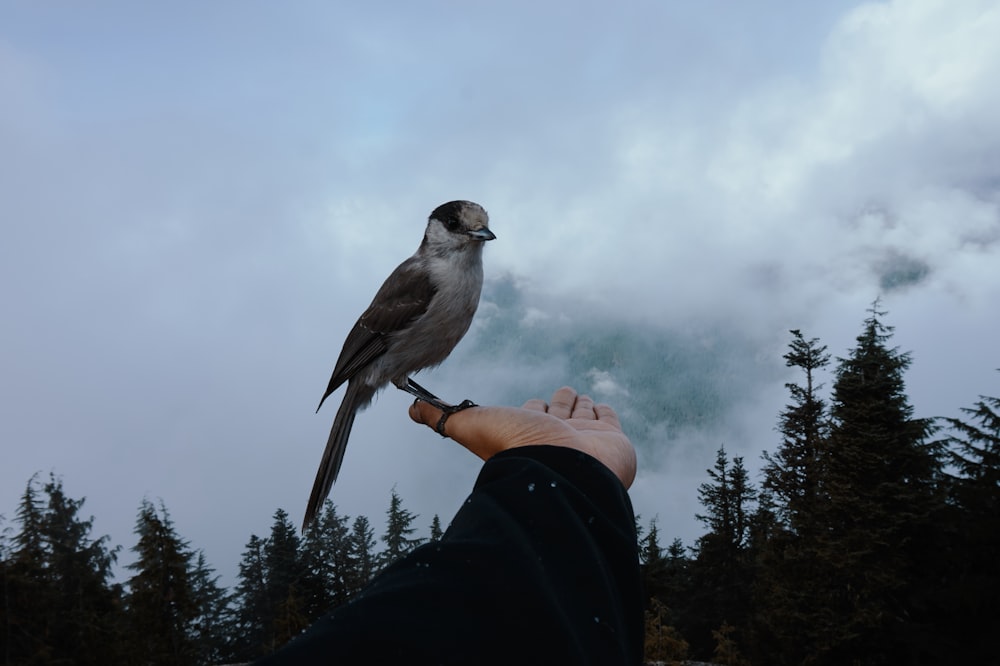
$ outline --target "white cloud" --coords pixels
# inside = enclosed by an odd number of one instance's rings
[[[612,400],[627,400],[629,392],[627,388],[620,385],[608,371],[593,368],[586,374],[591,383],[591,389],[598,398],[605,401]]]

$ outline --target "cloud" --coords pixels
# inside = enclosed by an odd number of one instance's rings
[[[609,371],[593,368],[587,373],[587,377],[590,381],[590,389],[597,397],[605,400],[610,399],[628,400],[628,390],[616,381]]]

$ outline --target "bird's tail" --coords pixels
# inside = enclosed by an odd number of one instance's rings
[[[335,417],[328,440],[314,483],[307,507],[302,527],[304,532],[314,519],[331,490],[333,484],[336,480],[344,457],[346,447],[357,411],[367,405],[375,394],[372,388],[356,380],[348,382],[346,393]]]

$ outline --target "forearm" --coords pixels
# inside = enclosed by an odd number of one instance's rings
[[[642,652],[642,610],[635,529],[631,506],[623,484],[602,464],[581,452],[561,447],[537,446],[514,449],[495,455],[484,466],[471,494],[440,541],[423,546],[383,572],[352,602],[336,610],[268,663],[318,663],[398,656],[410,663],[640,663]]]

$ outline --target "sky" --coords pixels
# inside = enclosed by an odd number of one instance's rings
[[[267,535],[276,508],[301,516],[340,394],[314,415],[345,335],[390,270],[417,248],[429,211],[449,199],[471,199],[488,209],[497,239],[485,247],[486,292],[476,323],[450,360],[418,380],[446,399],[491,403],[547,395],[567,381],[647,423],[657,419],[632,409],[667,385],[663,400],[677,400],[705,386],[697,372],[661,372],[652,383],[596,365],[581,373],[575,336],[619,330],[707,350],[718,386],[736,386],[709,427],[644,428],[632,500],[643,519],[657,517],[661,537],[691,542],[700,532],[696,491],[720,444],[758,470],[761,451],[777,446],[775,424],[793,374],[782,363],[791,328],[821,339],[834,356],[846,356],[877,297],[900,349],[913,355],[906,385],[916,416],[955,415],[982,394],[999,395],[1000,208],[1000,2],[970,0],[688,2],[285,2],[74,3],[0,0],[0,499],[8,528],[27,481],[54,472],[94,519],[94,536],[108,534],[129,563],[135,517],[143,498],[166,504],[178,530],[231,583],[249,534]],[[425,531],[435,513],[447,522],[471,487],[480,463],[465,451],[407,419],[408,397],[392,389],[359,416],[333,498],[342,514],[369,516],[378,531],[394,487]],[[516,340],[492,346],[483,342],[504,313],[503,285],[519,294]],[[548,335],[550,360],[526,359],[518,344]]]

